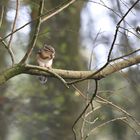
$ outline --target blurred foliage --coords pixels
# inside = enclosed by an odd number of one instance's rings
[[[85,101],[82,97],[82,100],[73,88],[67,89],[58,79],[50,78],[49,77],[47,85],[41,85],[36,76],[24,75],[24,74],[13,78],[4,85],[0,87],[1,94],[0,99],[0,140],[9,140],[13,139],[30,140],[69,140],[73,139],[73,136],[71,128],[73,123],[83,106],[83,100],[85,104]],[[81,26],[80,16],[81,12],[86,5],[81,1],[77,1],[77,2],[57,15],[42,24],[38,39],[34,50],[29,61],[30,64],[36,65],[36,53],[40,47],[41,49],[45,43],[50,44],[56,49],[56,57],[54,61],[53,67],[63,69],[82,70],[87,69],[87,64],[84,58],[81,56],[79,46],[82,45],[82,36],[79,40],[79,30]],[[140,118],[139,107],[139,95],[140,91],[139,86],[140,79],[139,74],[139,66],[137,66],[114,74],[100,81],[99,86],[98,95],[99,95],[107,99],[111,102],[121,107],[132,114],[138,119]],[[138,140],[138,138],[126,124],[120,121],[115,121],[107,125],[100,128],[92,135],[88,137],[88,140],[98,139],[121,140],[132,140],[130,139]],[[97,120],[95,123],[91,124],[85,123],[85,133],[96,127],[104,122],[124,115],[121,112],[106,103],[100,103],[96,99],[94,103],[95,108],[99,107],[89,118],[90,122]],[[94,40],[97,33],[95,21],[89,18],[88,28],[87,32],[84,32],[84,37],[88,38],[88,43],[93,45],[93,48],[100,50],[100,44],[103,44],[108,51],[113,34],[105,34],[102,31],[97,40],[97,46],[95,47]],[[15,34],[15,39],[12,43],[12,46],[19,62],[21,58],[25,53],[34,33],[35,24],[31,24],[29,34],[26,30],[26,34],[20,32]],[[119,47],[113,51],[112,57],[116,57],[134,50],[134,43],[129,37],[124,30],[122,35],[120,34],[117,41]],[[3,22],[2,26],[0,29],[0,37],[5,36],[11,29],[12,21],[8,21],[7,14],[11,9],[15,9],[14,5],[16,1],[5,0],[0,1],[0,6],[5,6]],[[20,2],[20,8],[24,8],[30,17],[29,21],[37,17],[39,5],[39,0],[24,0]],[[77,84],[77,86],[86,96],[91,97],[94,92],[94,82],[88,81]],[[0,55],[1,59],[0,63],[1,71],[10,65],[8,53],[1,43]],[[45,3],[44,13],[54,8],[65,1],[63,0],[47,0]],[[108,15],[115,25],[119,18],[112,12],[108,12]],[[120,12],[119,8],[117,4],[118,0],[116,1],[111,1],[111,8],[115,11]],[[99,59],[95,49],[94,54],[96,59],[94,66],[99,64],[98,60]],[[136,21],[133,20],[131,24],[135,27]],[[130,124],[135,125],[130,119]],[[82,125],[81,120],[78,126]],[[86,50],[84,50],[84,55],[86,55]],[[139,10],[138,6],[135,10]],[[90,13],[86,14],[90,17]],[[15,137],[11,136],[15,133]],[[125,23],[123,23],[124,27]]]
[[[18,128],[21,134],[20,138],[28,140],[46,140],[46,136],[48,140],[61,139],[72,139],[73,137],[71,127],[78,112],[79,104],[75,98],[74,91],[73,89],[66,89],[59,80],[50,78],[46,85],[41,85],[38,80],[36,76],[21,75],[11,79],[8,84],[3,91],[2,91],[4,95],[10,99],[10,104],[12,109],[11,109],[6,113],[11,115],[8,117],[10,121],[9,126],[9,130],[13,125],[13,129]],[[36,53],[45,43],[50,44],[55,47],[56,53],[56,58],[53,67],[56,68],[75,69],[79,70],[85,67],[81,56],[78,49],[78,45],[80,21],[80,11],[83,3],[78,3],[57,15],[48,21],[42,24],[38,39],[34,51],[32,55],[29,63],[36,65]],[[30,12],[30,18],[33,19],[37,17],[38,10],[39,6],[39,1],[35,0],[31,1],[26,0],[21,2],[20,3],[20,8],[28,6]],[[44,12],[48,11],[62,3],[64,1],[49,0],[51,1],[45,2]],[[1,34],[2,37],[10,30],[7,30],[6,26],[11,23],[6,20],[6,14],[5,17],[5,24],[3,24],[1,30],[5,34]],[[30,28],[29,37],[29,41],[31,41],[32,37],[34,33],[35,24],[31,24]],[[17,32],[15,35],[17,38],[16,42],[12,47],[16,47],[16,46],[23,38],[19,36],[17,37]],[[12,9],[9,5],[10,1],[5,4],[6,10],[3,12],[5,13]],[[23,48],[21,43],[20,50],[21,53],[22,51],[26,52],[27,46]],[[7,54],[4,54],[2,49],[3,57],[7,56]],[[74,20],[72,20],[68,17],[74,17]],[[15,48],[15,54],[18,53]],[[4,108],[2,111],[6,111]],[[9,133],[5,133],[5,137],[6,135]],[[15,0],[13,4],[16,2]],[[28,44],[31,42],[26,43]]]

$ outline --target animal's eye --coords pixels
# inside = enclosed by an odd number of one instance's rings
[[[44,49],[44,51],[48,52],[50,50],[48,49]]]
[[[39,49],[37,53],[41,53],[41,49],[40,51]]]

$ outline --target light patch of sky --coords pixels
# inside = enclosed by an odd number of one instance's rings
[[[15,57],[17,58],[15,59],[19,61],[23,56],[25,52],[24,47],[26,47],[28,45],[29,41],[29,38],[30,28],[31,30],[30,25],[28,25],[26,26],[14,34],[12,41],[12,48],[14,49]],[[18,13],[18,15],[16,23],[16,29],[22,26],[27,23],[31,20],[30,13],[31,13],[31,9],[29,5],[24,5],[24,3],[22,2],[20,2]],[[15,7],[16,7],[15,3],[16,1],[13,2],[12,0],[10,1],[9,2],[9,6],[8,10],[6,14],[6,19],[11,23],[11,27],[7,29],[7,33],[8,35],[11,31],[11,29],[15,16],[16,12]],[[7,63],[9,63],[9,60],[7,60]],[[9,37],[7,40],[8,41]]]
[[[94,39],[91,42],[91,40],[88,36],[90,31],[90,34],[93,39],[94,38],[95,38],[98,32],[104,32],[104,34],[111,35],[113,32],[115,28],[115,26],[108,16],[108,12],[106,8],[98,4],[96,4],[90,1],[86,3],[81,13],[81,28],[80,32],[81,34],[81,38],[82,46],[86,47],[85,48],[84,52],[86,52],[86,59],[89,60],[89,56],[90,56],[93,45],[96,42],[93,42]],[[107,54],[107,50],[105,45],[101,44],[96,45],[96,47],[94,47],[94,51],[97,59],[96,62],[98,63],[98,67],[100,67],[106,62]],[[104,2],[108,2],[106,3],[109,7],[109,2],[105,0]],[[91,66],[94,68],[95,66],[95,65]],[[95,64],[94,61],[93,63]],[[95,28],[92,28],[93,27]],[[101,59],[98,59],[99,58]],[[97,63],[96,65],[97,66]]]
[[[92,50],[94,48],[95,61],[94,59],[92,69],[93,69],[97,66],[98,68],[102,66],[106,61],[108,53],[109,47],[110,47],[113,40],[114,35],[116,27],[117,21],[115,24],[114,21],[110,18],[109,13],[110,12],[112,12],[104,6],[102,6],[100,5],[98,0],[90,0],[86,3],[85,4],[81,13],[81,27],[80,31],[81,37],[81,46],[85,46],[81,49],[82,55],[83,53],[88,62],[89,61]],[[130,41],[129,41],[131,45],[134,49],[138,49],[139,39],[134,35],[136,33],[134,29],[134,20],[137,25],[135,26],[139,25],[140,18],[138,10],[137,9],[137,13],[135,10],[131,10],[133,11],[129,13],[125,19],[126,23],[126,27],[130,32],[125,31],[127,32],[126,33]],[[117,43],[119,43],[122,36],[118,36],[116,40],[117,47],[116,44],[114,48],[113,51],[113,56],[118,57],[120,54],[121,56],[119,49],[124,46],[122,46]],[[124,3],[120,3],[121,7],[122,14],[124,15],[131,5],[130,3],[126,3],[127,1],[123,1]],[[103,35],[109,38],[108,39],[109,44],[107,45],[101,42],[104,42],[102,41],[101,40]],[[103,0],[104,4],[109,7],[113,7],[111,5],[111,0]],[[95,40],[96,36],[99,31],[103,33],[97,37],[101,39],[100,40],[98,43],[97,39],[95,43]],[[119,22],[120,18],[120,17],[116,16],[116,18]],[[119,30],[123,33],[124,31],[123,29]],[[123,21],[121,25],[122,27],[123,25]],[[115,11],[118,12],[119,14],[119,11]],[[133,35],[131,32],[133,32]]]
[[[26,6],[22,5],[22,7],[21,5],[18,13],[18,17],[16,25],[16,28],[18,28],[22,26],[28,22],[29,22],[31,18],[30,19],[30,14],[31,10],[29,6]],[[15,16],[16,10],[14,9],[12,9],[8,11],[6,15],[7,20],[11,22],[13,22]],[[30,31],[30,26],[28,26],[24,27],[21,31],[20,29],[18,32],[23,33],[26,35],[28,35]]]
[[[108,12],[106,8],[100,5],[90,2],[88,2],[87,5],[87,7],[90,13],[89,13],[94,20],[96,26],[95,30],[97,33],[100,29],[101,30],[109,32],[112,32],[112,28],[114,25],[111,21],[108,15]],[[107,1],[103,1],[107,4],[106,5],[110,6],[109,1],[105,0]]]

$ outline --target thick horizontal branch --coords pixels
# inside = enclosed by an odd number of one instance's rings
[[[119,71],[123,69],[139,63],[140,63],[140,55],[131,58],[125,59],[119,62],[119,61],[112,62],[112,64],[111,64],[106,67],[101,71],[95,75],[92,74],[96,72],[94,71],[74,71],[70,70],[54,69],[46,69],[38,66],[30,65],[22,65],[18,64],[0,73],[0,85],[4,83],[11,78],[17,75],[22,74],[40,75],[46,75],[44,76],[54,77],[58,78],[58,75],[64,79],[79,79],[88,77],[88,79],[101,79],[115,72]]]
[[[125,59],[119,62],[112,62],[115,64],[111,64],[106,67],[101,71],[95,75],[92,74],[96,72],[94,71],[77,71],[69,70],[55,69],[50,70],[54,73],[56,73],[62,77],[62,78],[67,79],[79,79],[89,77],[88,79],[101,79],[111,74],[121,70],[123,69],[139,63],[140,63],[140,56],[135,56],[137,57],[128,58],[130,59]],[[29,69],[24,73],[35,75],[39,75],[41,74],[52,77],[54,75],[45,72],[46,70],[47,69],[43,69],[43,72],[39,70],[42,70],[42,68],[37,66],[34,66],[28,65],[25,67]],[[40,69],[37,69],[38,68]]]

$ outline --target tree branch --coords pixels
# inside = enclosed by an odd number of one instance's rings
[[[109,51],[107,62],[111,61],[110,60],[111,54],[115,43],[118,35],[118,30],[119,32],[120,25],[124,19],[125,19],[128,14],[136,5],[140,0],[137,0],[128,10],[123,16],[117,24],[114,36],[113,41],[111,45],[111,47]]]
[[[0,21],[0,28],[1,28],[3,20],[4,10],[4,6],[0,5],[1,10]]]
[[[47,69],[43,67],[36,66],[30,65],[26,65],[26,68],[37,70],[45,71],[46,72],[50,74],[58,79],[68,88],[70,87],[68,86],[66,81],[60,76],[52,70],[51,69]]]
[[[19,0],[16,0],[16,11],[15,16],[12,27],[12,32],[15,30],[17,18],[18,17],[19,5]],[[11,34],[8,44],[8,46],[7,46],[10,52],[11,52],[12,58],[11,56],[12,60],[12,65],[14,65],[15,61],[15,60],[14,56],[15,58],[13,51],[12,50],[11,43],[13,38],[13,34]]]
[[[53,9],[48,11],[41,15],[40,15],[34,19],[28,22],[22,26],[18,28],[4,37],[0,39],[0,43],[1,42],[13,34],[17,32],[25,27],[30,24],[34,22],[40,18],[42,18],[41,22],[42,21],[43,22],[47,20],[57,14],[69,6],[77,0],[69,0],[61,4]],[[61,8],[62,10],[60,10]],[[54,13],[56,14],[53,14]]]
[[[38,66],[28,65],[23,65],[19,64],[15,65],[12,67],[0,73],[0,85],[3,84],[11,78],[17,75],[22,74],[39,75],[43,75],[45,76],[59,78],[55,75],[54,77],[54,73],[58,75],[64,79],[79,79],[83,78],[88,77],[87,79],[97,79],[99,80],[106,77],[106,76],[111,75],[111,74],[119,71],[123,69],[139,63],[140,63],[140,55],[127,59],[123,60],[119,62],[118,61],[112,62],[115,64],[111,64],[106,67],[102,70],[94,75],[92,74],[96,72],[97,71],[75,71],[69,70],[55,69],[51,69],[49,73],[47,68],[46,70],[43,68]],[[67,84],[69,84],[68,81]]]
[[[3,45],[7,50],[11,58],[12,64],[14,64],[14,53],[13,52],[10,48],[9,49],[7,44],[3,39],[2,42]],[[1,36],[0,38],[1,40]]]
[[[65,9],[76,1],[77,0],[69,0],[65,2],[60,5],[54,9],[53,8],[52,12],[49,12],[51,13],[47,15],[42,18],[42,22],[46,21],[50,18],[59,13]]]
[[[40,28],[41,22],[41,17],[40,17],[37,22],[34,35],[31,43],[28,50],[27,51],[25,55],[21,61],[20,63],[26,63],[26,62],[31,54],[34,47],[36,43]],[[45,0],[41,0],[40,2],[40,6],[38,16],[39,16],[43,13],[44,1]]]

